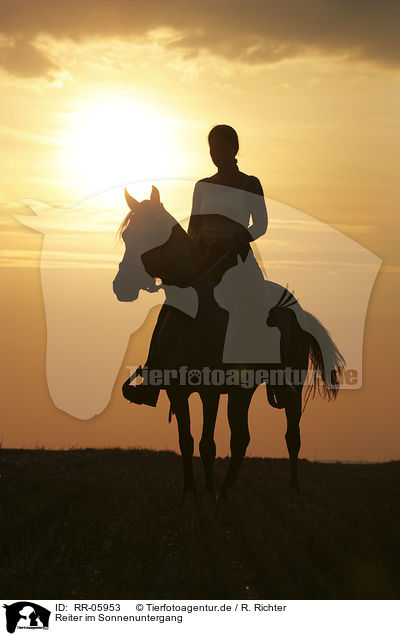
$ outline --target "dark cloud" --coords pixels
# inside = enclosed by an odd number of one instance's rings
[[[17,39],[11,43],[0,47],[0,66],[13,75],[26,78],[42,76],[51,76],[58,68],[49,58],[48,56],[36,48],[30,41]]]
[[[397,0],[247,0],[231,0],[188,2],[181,0],[77,0],[61,1],[47,0],[2,0],[0,7],[0,32],[15,44],[0,48],[0,65],[15,74],[28,76],[45,74],[54,69],[54,63],[34,47],[35,38],[43,34],[59,39],[67,38],[80,42],[98,37],[119,37],[129,40],[161,27],[172,28],[183,36],[169,45],[182,49],[186,55],[195,55],[201,50],[208,51],[226,58],[254,64],[274,62],[304,54],[344,54],[349,58],[370,61],[386,67],[398,67],[400,63],[400,39],[398,35],[400,4]]]

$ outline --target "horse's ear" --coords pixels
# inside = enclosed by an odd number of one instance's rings
[[[160,204],[160,194],[158,189],[153,185],[150,197],[150,200],[154,203]]]
[[[131,211],[134,211],[135,207],[139,206],[139,202],[131,196],[128,192],[126,188],[124,189],[125,197],[126,201]]]

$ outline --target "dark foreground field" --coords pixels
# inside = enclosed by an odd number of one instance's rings
[[[170,452],[110,449],[58,451],[32,450],[0,450],[0,491],[0,599],[230,599],[261,598],[265,599],[398,598],[400,587],[400,535],[399,520],[400,462],[374,465],[319,464],[303,460],[299,463],[302,494],[297,497],[287,489],[289,466],[286,460],[246,459],[234,494],[223,504],[201,498],[197,511],[193,505],[177,508],[182,480],[180,457]],[[228,461],[220,459],[216,463],[217,484],[221,481]],[[199,459],[195,463],[199,487],[203,483]]]

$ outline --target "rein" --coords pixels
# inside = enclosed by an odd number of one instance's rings
[[[192,282],[193,286],[198,283],[202,281],[209,276],[214,272],[230,258],[231,258],[234,253],[234,250],[232,250],[218,258],[216,261],[203,272],[200,273]]]

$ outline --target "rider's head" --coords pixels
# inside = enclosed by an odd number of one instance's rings
[[[238,136],[235,130],[230,126],[224,124],[213,127],[208,136],[208,140],[210,148],[210,153],[213,163],[219,168],[228,168],[238,162],[235,158],[239,148]]]

